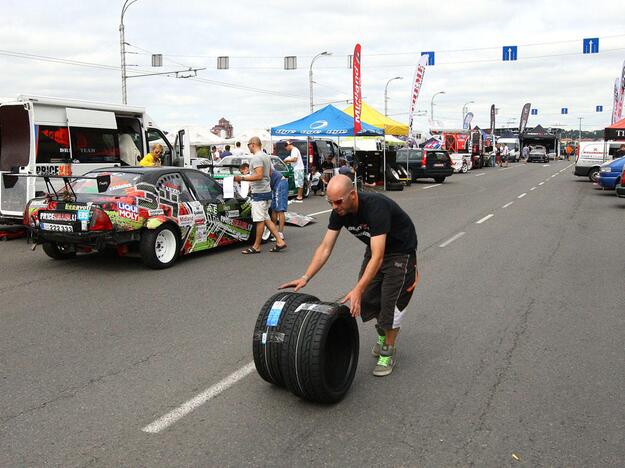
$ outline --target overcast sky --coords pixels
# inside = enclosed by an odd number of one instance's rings
[[[309,107],[308,70],[312,56],[327,49],[334,55],[320,58],[314,64],[315,103],[351,99],[352,80],[347,58],[358,41],[362,46],[363,98],[383,113],[385,82],[398,75],[404,78],[389,84],[389,114],[406,123],[414,69],[421,51],[436,51],[436,66],[428,67],[417,108],[430,113],[430,99],[438,90],[446,93],[435,98],[434,116],[449,126],[461,126],[462,106],[467,101],[478,125],[488,127],[490,104],[498,106],[498,124],[517,126],[523,103],[530,101],[540,114],[530,118],[529,125],[577,127],[582,116],[584,129],[602,128],[609,124],[614,80],[621,72],[625,55],[623,0],[587,2],[571,1],[364,1],[360,2],[314,1],[252,1],[232,0],[228,2],[139,0],[125,13],[128,54],[129,71],[159,71],[193,67],[207,68],[197,73],[200,80],[165,77],[132,78],[128,80],[128,104],[144,106],[161,127],[171,128],[191,124],[211,126],[221,117],[229,119],[237,130],[275,126],[307,115]],[[26,1],[2,0],[0,27],[0,102],[23,93],[121,103],[119,28],[122,0],[32,0]],[[105,65],[112,68],[95,68],[21,58],[6,54],[29,54]],[[600,37],[600,54],[581,55],[583,37]],[[503,45],[518,45],[518,62],[501,62]],[[150,52],[165,54],[164,69],[150,69]],[[298,70],[284,71],[283,56],[298,57]],[[230,70],[216,70],[217,56],[230,56]],[[604,105],[604,113],[595,112],[595,105]],[[569,115],[559,115],[562,107],[569,108]],[[428,116],[418,119],[419,124],[426,124]],[[341,110],[348,104],[336,103]]]

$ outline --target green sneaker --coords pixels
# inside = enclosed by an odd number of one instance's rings
[[[381,348],[385,345],[385,336],[383,335],[378,335],[377,341],[374,345],[372,349],[372,356],[377,357],[375,358],[379,357]]]
[[[381,348],[379,357],[376,365],[373,371],[373,376],[384,376],[388,375],[392,372],[394,367],[396,363],[396,360],[394,356],[395,352],[395,347],[388,345],[383,345]]]

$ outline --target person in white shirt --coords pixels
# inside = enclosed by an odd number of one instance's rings
[[[241,142],[236,140],[234,149],[232,150],[232,154],[236,156],[239,156],[245,154],[247,153],[241,148]]]
[[[305,173],[305,168],[300,151],[293,145],[291,141],[287,140],[285,143],[285,148],[290,152],[290,156],[284,159],[284,162],[292,164],[294,172],[295,185],[297,189],[297,196],[295,201],[299,203],[303,202],[303,193]]]
[[[509,163],[510,152],[509,148],[507,145],[503,145],[502,152],[502,162],[504,163],[507,168]]]

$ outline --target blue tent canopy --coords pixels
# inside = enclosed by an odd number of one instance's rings
[[[279,126],[271,128],[271,134],[284,137],[295,136],[343,137],[350,136],[354,136],[354,126],[353,117],[343,112],[332,105],[327,106],[301,119]],[[358,133],[358,136],[384,136],[384,130],[362,122],[362,131]]]

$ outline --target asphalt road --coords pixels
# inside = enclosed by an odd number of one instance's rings
[[[377,379],[370,374],[375,360],[368,355],[375,336],[372,325],[361,326],[361,357],[353,387],[342,402],[333,406],[312,405],[262,381],[254,371],[235,381],[232,385],[160,432],[148,433],[141,429],[250,364],[253,326],[260,307],[281,282],[300,276],[325,229],[328,213],[316,215],[318,222],[305,228],[287,227],[288,251],[243,257],[237,247],[186,257],[166,272],[146,270],[137,258],[110,259],[86,256],[63,262],[49,260],[41,250],[32,252],[23,240],[0,243],[0,466],[175,466],[306,465],[469,466],[623,466],[625,462],[625,294],[624,201],[573,175],[569,163],[560,161],[547,166],[516,164],[509,169],[485,169],[451,177],[442,186],[423,181],[402,192],[390,193],[412,217],[418,230],[421,280],[408,310],[398,343],[399,363],[391,376]],[[352,288],[363,251],[362,244],[343,231],[330,262],[306,289],[324,299],[333,300]],[[320,196],[290,207],[306,214],[328,210],[326,202]]]

